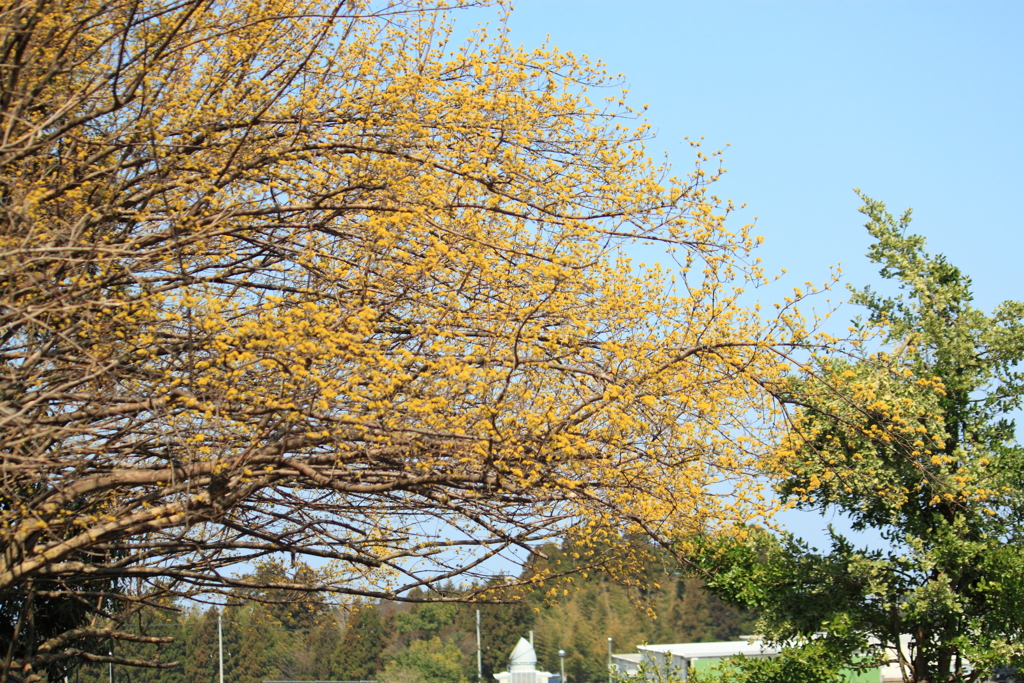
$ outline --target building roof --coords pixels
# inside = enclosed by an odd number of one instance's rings
[[[719,658],[742,654],[749,656],[768,655],[775,655],[781,652],[779,648],[770,646],[759,640],[750,641],[744,640],[731,641],[647,645],[639,646],[638,650],[642,652],[663,653],[686,659]]]
[[[510,667],[510,672],[536,671],[537,657],[533,646],[524,638],[520,638],[511,654]]]

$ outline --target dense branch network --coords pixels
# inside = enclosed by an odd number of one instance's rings
[[[0,14],[2,265],[0,276],[0,535],[0,594],[10,626],[3,677],[28,681],[65,666],[138,606],[254,586],[236,570],[284,554],[316,561],[317,577],[281,587],[388,599],[465,574],[487,576],[489,558],[559,537],[576,536],[596,544],[633,532],[663,538],[749,514],[758,499],[725,505],[707,487],[744,473],[775,417],[770,389],[786,370],[785,351],[801,341],[801,320],[790,306],[768,323],[736,303],[741,287],[764,279],[747,257],[756,240],[723,224],[729,209],[705,193],[715,174],[700,169],[673,180],[642,151],[647,128],[619,123],[634,114],[613,96],[599,107],[584,98],[585,90],[615,84],[598,69],[556,49],[514,49],[502,28],[453,48],[443,13],[422,3],[78,1],[8,4]],[[641,239],[675,250],[676,271],[630,263],[623,246]],[[46,600],[68,608],[68,622],[38,616]]]

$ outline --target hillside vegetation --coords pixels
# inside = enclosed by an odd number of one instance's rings
[[[594,683],[607,679],[607,638],[612,636],[615,652],[633,651],[643,642],[686,642],[732,638],[753,629],[753,615],[736,611],[705,591],[699,580],[671,575],[661,566],[648,566],[627,580],[616,581],[604,574],[577,574],[574,586],[555,595],[539,590],[512,604],[416,603],[376,602],[339,609],[318,598],[301,602],[266,604],[251,600],[222,609],[225,681],[254,683],[265,680],[380,680],[395,683],[455,683],[476,680],[476,610],[481,612],[482,665],[485,680],[507,667],[509,655],[518,638],[533,630],[539,670],[559,672],[558,649],[566,650],[566,678],[574,683]],[[165,669],[115,668],[115,679],[135,683],[204,683],[218,680],[217,608],[191,606],[172,618],[156,613],[135,623],[142,634],[175,636],[175,642],[163,646],[121,644],[123,657],[151,658],[160,646],[160,659],[179,664]],[[82,668],[80,683],[106,682],[110,673],[104,664]],[[549,546],[546,560],[529,564],[525,572],[543,571],[542,564],[568,561],[564,550]],[[280,599],[276,596],[260,595],[255,600]],[[641,589],[627,584],[639,582],[649,587]]]

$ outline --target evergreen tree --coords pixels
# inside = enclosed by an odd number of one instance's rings
[[[263,680],[287,678],[284,671],[291,663],[293,649],[288,642],[290,635],[280,623],[267,614],[263,606],[249,603],[237,609],[234,613],[230,628],[230,645],[226,654],[226,669],[232,680],[238,683],[258,683]],[[227,641],[229,633],[226,628],[225,637]]]
[[[217,679],[218,644],[217,637],[217,609],[210,608],[204,612],[190,612],[186,620],[183,672],[185,680],[191,683],[215,683]]]
[[[339,645],[335,651],[333,677],[342,680],[367,680],[374,679],[378,671],[382,670],[385,664],[383,655],[393,628],[393,620],[384,618],[379,607],[372,604],[363,604],[358,606],[350,616]]]
[[[338,668],[337,658],[342,642],[342,633],[341,629],[332,613],[332,619],[317,629],[312,629],[306,633],[304,640],[305,663],[304,678],[312,680],[330,680],[334,678],[334,673]]]

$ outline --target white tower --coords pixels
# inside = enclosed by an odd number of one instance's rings
[[[547,683],[553,674],[536,670],[537,659],[534,647],[524,638],[520,638],[511,655],[509,671],[495,674],[494,678],[500,683]]]

